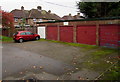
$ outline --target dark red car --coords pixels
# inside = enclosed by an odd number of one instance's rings
[[[23,41],[30,40],[35,40],[33,39],[38,40],[40,39],[40,35],[32,33],[33,32],[27,31],[17,31],[17,32],[13,34],[13,38],[15,42],[19,42],[22,43]]]

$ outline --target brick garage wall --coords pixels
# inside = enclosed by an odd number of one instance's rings
[[[48,27],[47,32],[46,32],[48,36],[47,39],[54,40],[56,40],[66,42],[72,42],[76,43],[92,45],[103,46],[112,47],[116,47],[120,46],[120,20],[118,19],[105,20],[101,19],[103,20],[90,21],[90,20],[85,21],[85,20],[68,21],[48,22],[40,23],[39,26],[43,26],[43,25],[47,27]],[[68,22],[68,25],[64,25],[64,22]],[[54,29],[53,27],[54,25]]]

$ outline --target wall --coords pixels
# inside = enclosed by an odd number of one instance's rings
[[[115,47],[115,48],[119,46],[120,46],[119,43],[120,45],[120,39],[117,37],[120,37],[120,20],[118,19],[113,19],[109,20],[93,20],[89,21],[91,20],[84,21],[80,20],[81,21],[75,20],[77,21],[68,21],[52,22],[54,23],[50,22],[44,22],[37,25],[40,26],[45,26],[47,31],[46,30],[46,34],[47,38],[45,39],[56,40],[66,42],[71,42],[83,44],[93,45],[104,46],[111,47]],[[49,38],[51,37],[49,36],[55,36],[53,37]]]
[[[23,30],[34,32],[32,33],[37,33],[37,27],[26,27],[25,29],[21,28],[15,28],[13,32],[16,33],[14,32],[21,31],[25,31]],[[3,28],[2,31],[2,35],[5,36],[12,37],[13,35],[12,31],[9,29]]]

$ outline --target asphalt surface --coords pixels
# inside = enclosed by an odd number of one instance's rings
[[[63,44],[51,42],[49,41],[26,41],[28,42],[18,43],[13,43],[15,42],[7,43],[3,43],[2,52],[2,73],[3,79],[8,80],[12,80],[27,79],[34,78],[40,80],[89,80],[93,80],[99,76],[105,70],[101,70],[103,69],[97,71],[89,68],[87,64],[87,67],[85,62],[89,62],[89,58],[93,56],[89,55],[93,52],[96,52],[97,49],[95,49],[85,50],[84,48],[71,46]],[[96,67],[99,68],[101,68],[101,66]],[[107,70],[107,67],[103,68],[105,69],[106,68]],[[104,63],[106,64],[105,60]],[[100,63],[99,61],[98,63]]]
[[[3,51],[2,56],[2,73],[3,79],[8,77],[10,76],[17,77],[15,76],[20,75],[24,74],[24,73],[27,69],[28,71],[33,73],[34,75],[37,71],[37,74],[39,71],[39,73],[44,71],[45,72],[49,74],[50,74],[54,75],[59,76],[71,70],[72,70],[76,69],[71,66],[67,64],[57,60],[51,59],[53,58],[46,57],[41,54],[38,54],[30,52],[20,48],[11,46],[7,44],[3,44],[2,53]]]

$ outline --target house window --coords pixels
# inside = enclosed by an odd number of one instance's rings
[[[23,21],[22,17],[20,20]]]
[[[18,18],[15,18],[14,21],[17,22],[18,22]]]
[[[43,22],[43,20],[41,19],[39,19],[39,22]]]
[[[36,22],[36,19],[33,19],[33,22]]]

